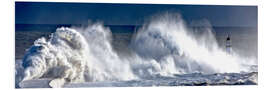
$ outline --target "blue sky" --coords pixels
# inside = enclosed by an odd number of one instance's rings
[[[144,20],[158,13],[170,11],[171,12],[181,13],[184,20],[188,23],[194,20],[206,19],[210,21],[213,26],[238,26],[257,27],[257,6],[232,6],[210,5],[181,5],[149,4],[120,4],[98,3],[67,3],[45,2],[15,2],[15,23],[18,24],[83,24],[88,22],[88,20],[97,21],[101,21],[107,25],[127,25],[142,24]]]

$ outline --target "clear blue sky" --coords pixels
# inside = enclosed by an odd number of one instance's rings
[[[90,20],[95,21],[101,21],[105,23],[103,24],[110,25],[127,25],[142,24],[145,19],[151,16],[161,12],[171,11],[181,13],[183,17],[186,21],[188,23],[193,20],[206,19],[210,21],[213,26],[240,26],[257,27],[257,6],[224,6],[218,5],[220,6],[214,5],[176,5],[154,4],[123,4],[89,3],[63,3],[33,2],[15,2],[15,23],[18,24],[81,24],[86,23]]]

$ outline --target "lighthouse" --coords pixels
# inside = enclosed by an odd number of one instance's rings
[[[226,46],[225,44],[226,48],[226,52],[230,54],[231,54],[232,50],[232,46],[231,39],[230,35],[228,33],[226,40]]]

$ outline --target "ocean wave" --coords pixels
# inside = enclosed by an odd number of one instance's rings
[[[126,56],[126,58],[122,58],[115,52],[111,43],[112,41],[112,34],[109,28],[105,27],[100,23],[95,23],[84,27],[58,28],[55,33],[52,34],[48,40],[41,38],[35,41],[33,45],[29,48],[24,57],[22,65],[24,69],[22,81],[43,78],[49,78],[53,79],[51,84],[57,83],[61,81],[65,82],[86,82],[109,81],[120,81],[142,79],[155,77],[156,75],[167,76],[172,76],[175,74],[204,73],[208,74],[219,73],[229,73],[252,72],[249,67],[256,64],[256,60],[249,58],[242,58],[235,53],[229,54],[218,46],[214,35],[211,28],[212,27],[200,28],[203,33],[199,34],[192,32],[191,28],[187,28],[184,21],[179,14],[166,14],[155,17],[143,25],[132,39],[130,46],[131,49],[134,53],[130,56]],[[244,63],[248,61],[251,63]]]

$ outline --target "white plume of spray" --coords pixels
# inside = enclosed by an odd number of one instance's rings
[[[152,77],[156,75],[171,76],[174,74],[182,74],[199,72],[204,73],[219,73],[249,71],[250,70],[243,65],[245,62],[245,58],[241,58],[235,54],[230,55],[218,47],[216,40],[211,28],[203,28],[203,34],[195,34],[192,29],[186,27],[185,23],[179,14],[166,14],[162,16],[155,17],[148,23],[143,26],[132,40],[131,47],[134,52],[131,56],[124,58],[119,57],[113,49],[111,42],[112,36],[110,29],[105,27],[100,23],[91,24],[85,27],[59,28],[52,34],[49,40],[42,38],[36,40],[34,44],[27,52],[23,60],[24,72],[24,76],[23,80],[26,80],[42,78],[63,79],[67,82],[86,82],[107,81],[128,80],[142,78]],[[247,65],[251,65],[254,63],[250,63]]]
[[[113,49],[111,42],[112,37],[111,32],[109,28],[106,28],[99,23],[97,23],[86,27],[75,28],[82,34],[88,43],[88,48],[90,49],[90,53],[87,55],[92,58],[90,58],[88,64],[87,63],[89,69],[87,69],[86,73],[87,81],[105,81],[110,80],[108,81],[115,80],[128,80],[136,78],[133,74],[129,65],[129,62],[126,60],[122,60]]]
[[[95,81],[118,80],[127,80],[136,78],[132,73],[129,66],[128,62],[119,59],[116,53],[114,52],[110,43],[111,33],[109,29],[103,27],[101,24],[98,23],[84,27],[74,29],[70,28],[61,28],[57,29],[55,33],[53,33],[47,42],[45,38],[41,38],[35,41],[34,45],[29,49],[25,56],[23,60],[23,65],[25,69],[24,76],[23,80],[26,80],[42,78],[65,79],[65,82],[74,82]]]
[[[190,28],[187,28],[184,21],[179,14],[170,14],[168,13],[162,16],[153,17],[153,19],[142,27],[137,34],[132,43],[133,50],[139,54],[142,57],[150,60],[153,59],[160,65],[164,65],[163,68],[171,68],[169,69],[179,71],[176,73],[192,73],[196,72],[207,73],[215,73],[236,72],[246,72],[250,70],[242,65],[245,58],[241,58],[236,55],[231,55],[227,53],[218,47],[217,43],[213,34],[211,31],[211,28],[205,28],[204,33],[198,36],[195,35]],[[173,64],[163,64],[163,62],[167,62],[169,61]],[[162,70],[168,70],[164,69]]]
[[[59,28],[51,37],[47,42],[45,38],[41,38],[35,41],[33,46],[29,49],[25,56],[23,60],[23,65],[25,69],[24,73],[24,77],[23,80],[26,80],[39,78],[43,77],[56,78],[66,78],[70,81],[76,81],[81,82],[84,80],[83,77],[83,72],[85,68],[86,56],[88,49],[87,43],[81,35],[73,29],[65,28]]]

